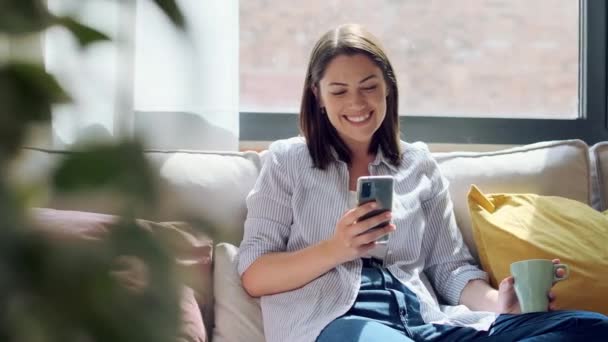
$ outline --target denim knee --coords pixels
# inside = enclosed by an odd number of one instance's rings
[[[315,342],[327,342],[331,341],[352,342],[365,342],[372,341],[395,342],[412,342],[414,341],[400,332],[385,325],[365,318],[341,317],[330,323],[320,334],[317,338]]]
[[[584,311],[571,311],[571,315],[566,319],[572,324],[573,328],[588,331],[591,329],[591,331],[604,332],[608,335],[608,316],[596,312]]]

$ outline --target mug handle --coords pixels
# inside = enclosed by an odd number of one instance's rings
[[[553,267],[554,271],[554,275],[553,276],[554,282],[563,281],[561,280],[566,280],[569,276],[570,271],[569,270],[569,266],[566,264],[554,264]],[[558,269],[562,269],[566,271],[565,272],[564,276],[560,277],[557,276],[556,272]]]

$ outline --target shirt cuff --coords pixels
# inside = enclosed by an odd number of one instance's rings
[[[460,304],[460,298],[463,290],[469,281],[478,279],[488,281],[488,277],[487,273],[474,266],[469,265],[463,266],[453,271],[451,276],[449,279],[448,284],[445,288],[445,292],[441,296],[451,305],[456,305]]]

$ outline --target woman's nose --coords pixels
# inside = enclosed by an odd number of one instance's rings
[[[358,92],[355,92],[351,98],[350,101],[349,105],[351,109],[355,110],[362,109],[365,107],[365,101],[363,95]]]

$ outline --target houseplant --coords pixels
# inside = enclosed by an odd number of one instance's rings
[[[0,60],[0,341],[169,341],[175,338],[178,325],[179,286],[173,270],[173,256],[154,238],[136,225],[134,217],[156,207],[156,180],[143,155],[141,144],[135,139],[84,146],[64,159],[49,180],[49,185],[56,192],[77,193],[84,188],[89,193],[95,189],[109,190],[122,204],[122,218],[103,241],[95,244],[77,243],[48,238],[34,230],[27,214],[27,195],[9,183],[7,175],[11,161],[18,155],[33,123],[50,123],[52,105],[70,100],[70,96],[40,62],[5,57]],[[8,40],[25,35],[39,34],[51,26],[59,25],[69,30],[83,48],[109,40],[108,36],[68,16],[58,17],[49,12],[45,0],[0,0],[0,39]],[[147,265],[147,286],[135,293],[114,276],[118,266],[116,260],[124,255],[136,257]],[[178,27],[185,30],[184,18],[174,0],[152,0]],[[106,166],[93,169],[86,166],[93,162]]]

